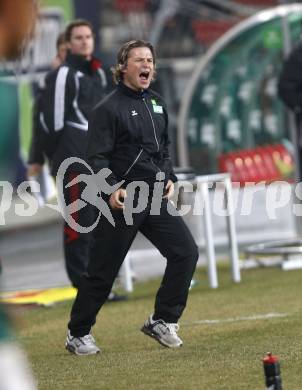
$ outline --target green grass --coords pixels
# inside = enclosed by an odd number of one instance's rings
[[[243,281],[239,284],[235,284],[230,281],[228,267],[222,265],[219,269],[220,288],[213,290],[208,288],[205,270],[199,269],[194,277],[201,282],[191,290],[187,308],[180,322],[181,327],[179,333],[184,342],[184,347],[174,350],[166,349],[150,338],[142,334],[139,329],[153,307],[154,296],[160,281],[156,280],[136,285],[135,291],[127,302],[106,304],[99,315],[98,320],[93,332],[98,344],[102,349],[102,353],[96,356],[80,357],[69,354],[64,348],[67,323],[71,306],[71,301],[52,308],[38,308],[22,311],[22,322],[19,333],[19,339],[26,349],[41,390],[78,389],[124,389],[129,390],[136,389],[201,389],[205,390],[214,389],[264,389],[264,380],[262,358],[268,350],[280,356],[282,377],[284,388],[290,390],[301,390],[302,332],[301,304],[302,300],[302,270],[284,272],[277,268],[256,269],[241,272]],[[218,319],[220,320],[266,314],[269,313],[283,313],[285,317],[255,320],[229,321],[212,324],[193,324],[197,321]]]

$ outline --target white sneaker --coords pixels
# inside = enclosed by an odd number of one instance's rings
[[[79,355],[87,355],[96,354],[100,352],[100,350],[95,343],[95,339],[93,337],[90,333],[84,336],[80,337],[75,337],[70,334],[69,330],[68,333],[65,346],[68,351],[74,354]]]
[[[161,319],[157,320],[153,320],[152,314],[146,321],[141,329],[143,333],[155,339],[164,346],[172,348],[180,347],[183,343],[181,339],[178,337],[177,332],[179,329],[179,325],[176,323],[167,323]]]

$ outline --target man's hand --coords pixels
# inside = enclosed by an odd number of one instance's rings
[[[174,191],[174,183],[170,180],[169,180],[165,188],[166,192],[164,196],[162,197],[164,198],[171,199],[172,195],[173,197]]]
[[[126,190],[121,188],[112,193],[109,199],[109,203],[112,209],[121,210],[123,210],[125,206],[124,205],[124,200],[127,196]]]
[[[33,163],[35,164],[30,164],[27,169],[27,177],[29,178],[33,176],[37,176],[41,174],[43,167],[43,165],[38,163]]]

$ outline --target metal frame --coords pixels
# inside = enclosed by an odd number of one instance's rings
[[[297,254],[302,254],[302,239],[297,238],[295,239],[281,240],[262,243],[251,245],[246,248],[244,252],[248,255],[281,255],[285,256]]]
[[[302,255],[302,238],[294,238],[285,240],[273,241],[251,245],[244,249],[245,256],[247,261],[251,260],[251,255],[257,257],[251,261],[257,265],[267,265],[271,264],[276,265],[276,262],[268,261],[266,260],[272,260],[271,257],[281,257],[281,261],[277,262],[277,265],[281,265],[282,270],[289,270],[298,269],[302,268],[302,261],[301,256],[297,258],[290,258],[293,256]],[[251,264],[254,266],[255,264]]]

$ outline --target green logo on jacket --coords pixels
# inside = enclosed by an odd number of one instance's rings
[[[151,101],[153,108],[154,113],[158,113],[162,114],[163,112],[163,107],[159,105],[158,106],[155,99],[151,99]]]

